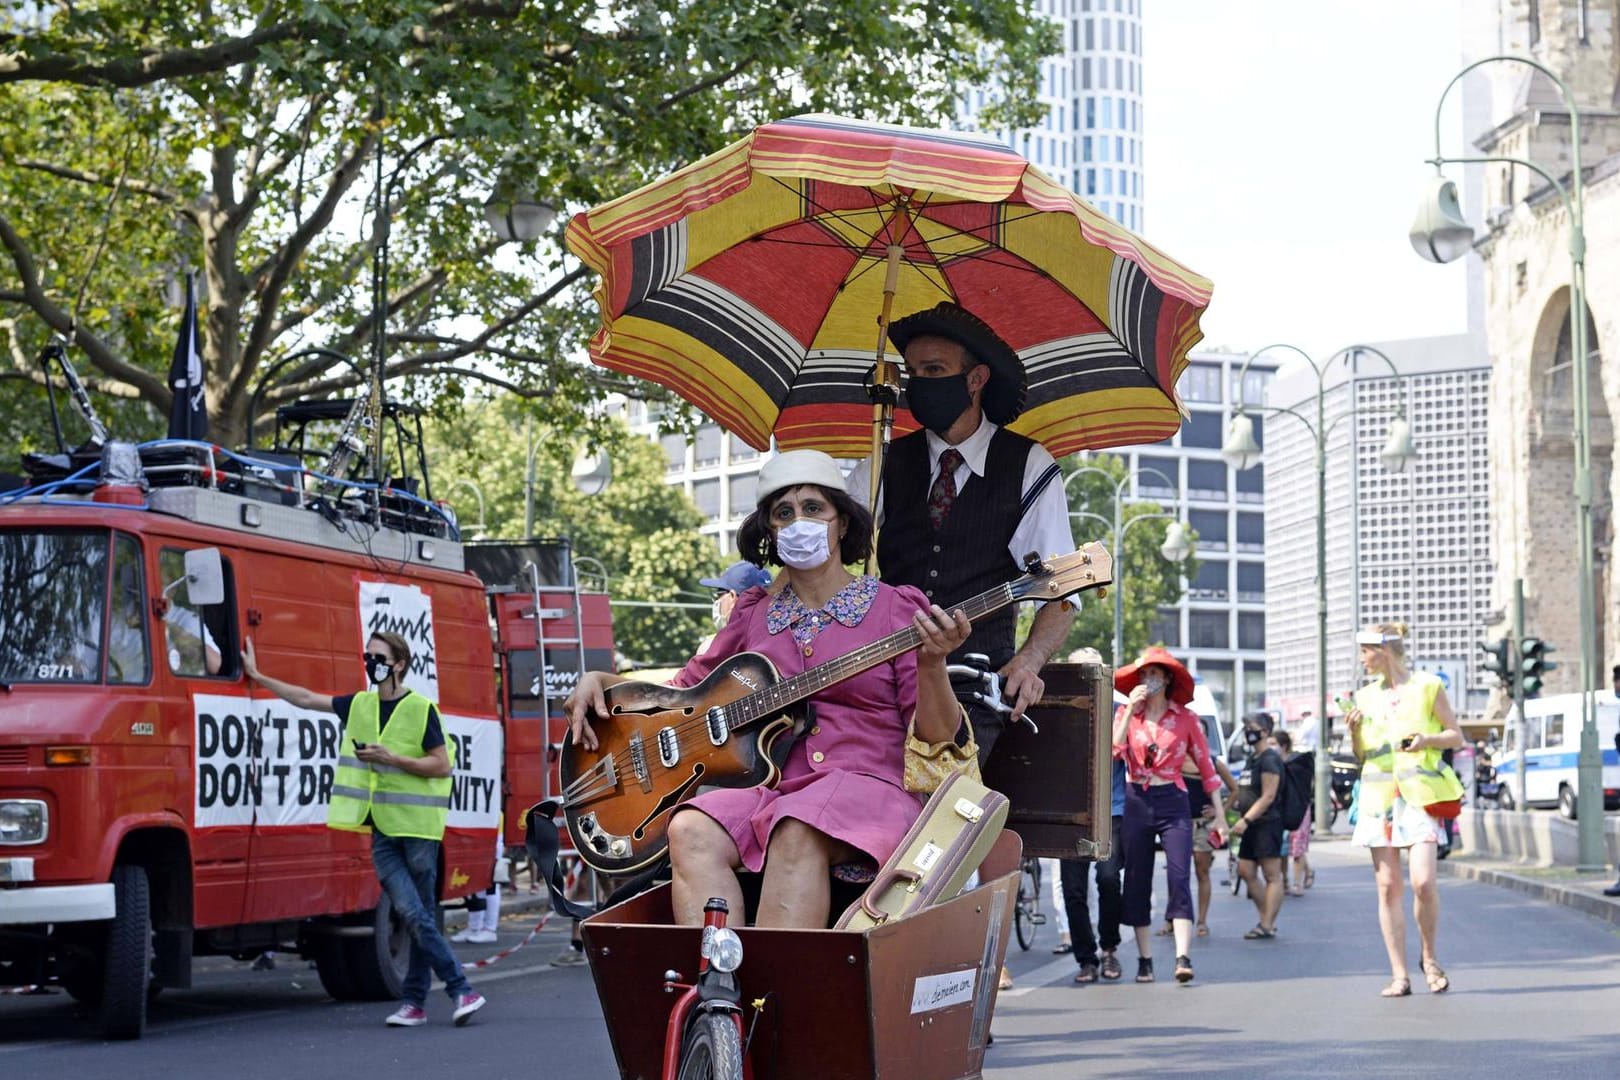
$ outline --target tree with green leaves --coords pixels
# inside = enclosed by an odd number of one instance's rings
[[[865,5],[836,0],[628,0],[608,6],[584,0],[112,0],[42,3],[0,0],[0,346],[12,359],[0,387],[41,379],[32,358],[50,333],[67,337],[94,393],[150,402],[149,425],[168,414],[170,392],[163,375],[177,330],[177,280],[194,269],[204,285],[203,347],[214,438],[236,444],[247,428],[250,401],[263,419],[281,403],[354,391],[374,361],[383,363],[393,396],[455,399],[480,380],[534,400],[552,430],[569,431],[586,403],[623,384],[578,360],[596,318],[586,269],[562,253],[560,219],[541,237],[504,249],[482,219],[486,199],[501,208],[521,199],[573,211],[618,195],[715,150],[756,124],[809,109],[924,124],[948,122],[965,87],[988,87],[997,100],[982,119],[1018,127],[1038,121],[1038,59],[1058,47],[1055,24],[1019,0],[915,0]]]
[[[527,469],[530,445],[536,445],[533,491],[534,536],[567,536],[576,556],[596,560],[607,574],[607,588],[614,600],[703,603],[705,609],[617,607],[613,610],[617,650],[635,661],[662,665],[684,661],[711,627],[706,605],[710,594],[696,583],[718,572],[722,563],[713,539],[699,534],[702,517],[682,489],[665,483],[665,457],[656,445],[613,420],[598,423],[597,432],[614,465],[610,485],[598,495],[584,495],[570,482],[570,468],[583,443],[558,432],[532,404],[508,396],[492,401],[486,395],[430,425],[426,433],[435,493],[456,509],[464,536],[474,533],[479,496],[482,500],[484,534],[492,538],[522,537],[529,499]]]
[[[1157,502],[1132,501],[1122,504],[1123,549],[1116,548],[1112,532],[1116,485],[1127,476],[1127,462],[1115,456],[1098,455],[1087,458],[1069,457],[1062,464],[1076,544],[1099,540],[1111,549],[1123,604],[1121,663],[1129,663],[1146,645],[1159,643],[1150,639],[1150,628],[1162,606],[1177,604],[1184,592],[1183,579],[1197,576],[1197,557],[1190,557],[1180,565],[1169,562],[1161,553],[1169,523],[1165,518],[1129,524],[1142,516],[1166,513]],[[1061,656],[1074,649],[1090,647],[1109,661],[1113,638],[1114,596],[1098,599],[1093,593],[1080,597],[1080,609]],[[1187,531],[1189,545],[1195,543],[1196,535]],[[1074,474],[1086,468],[1100,471]]]

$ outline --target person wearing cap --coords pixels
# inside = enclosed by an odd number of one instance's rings
[[[1461,747],[1463,739],[1458,721],[1438,676],[1409,668],[1403,641],[1409,628],[1402,622],[1365,627],[1355,636],[1362,664],[1373,680],[1356,692],[1346,718],[1354,752],[1362,766],[1352,845],[1370,849],[1378,887],[1379,920],[1391,968],[1391,981],[1381,992],[1383,997],[1404,997],[1412,993],[1406,958],[1406,928],[1403,908],[1402,851],[1406,851],[1421,946],[1421,967],[1431,994],[1449,990],[1449,979],[1436,956],[1439,901],[1437,882],[1438,852],[1446,817],[1456,817],[1464,789],[1455,774],[1441,759],[1441,751]]]
[[[830,906],[831,868],[857,863],[874,870],[890,856],[922,810],[922,799],[904,790],[904,746],[909,728],[926,743],[955,739],[965,718],[946,676],[946,657],[968,637],[972,626],[961,612],[948,613],[914,588],[889,586],[844,570],[868,557],[872,534],[871,517],[849,494],[834,459],[818,451],[797,450],[774,457],[759,473],[759,501],[738,532],[738,548],[754,566],[782,565],[784,582],[774,594],[756,586],[744,589],[710,649],[689,661],[670,683],[685,688],[703,681],[723,659],[745,650],[763,654],[785,679],[839,658],[900,630],[915,629],[921,646],[833,684],[811,696],[808,725],[790,747],[777,786],[704,791],[674,811],[668,828],[675,921],[701,925],[704,905],[710,897],[725,897],[734,911],[745,911],[737,870],[763,872],[756,926],[825,928]],[[603,691],[623,678],[591,671],[566,703],[574,739],[595,748],[588,718],[607,712]]]
[[[772,580],[771,575],[761,567],[746,561],[739,561],[732,564],[719,577],[700,579],[699,584],[716,592],[712,607],[712,616],[716,631],[723,628],[729,620],[738,595],[753,587],[768,587]],[[717,634],[709,634],[700,641],[697,650],[698,655],[706,652]]]
[[[1216,823],[1226,820],[1220,785],[1200,718],[1188,707],[1194,694],[1194,681],[1188,670],[1163,647],[1148,648],[1135,663],[1120,668],[1114,675],[1115,689],[1129,698],[1116,712],[1113,724],[1113,755],[1126,764],[1126,793],[1121,839],[1125,853],[1122,924],[1133,927],[1139,956],[1136,982],[1154,982],[1150,927],[1155,838],[1165,851],[1169,915],[1176,947],[1175,978],[1184,985],[1195,977],[1190,960],[1194,911],[1190,886],[1192,822],[1182,764],[1190,758],[1197,765],[1199,781],[1211,799]],[[1218,825],[1211,839],[1218,840]]]
[[[1022,411],[1026,389],[1024,366],[1015,350],[978,317],[954,303],[943,303],[893,322],[887,336],[904,357],[906,406],[923,429],[893,441],[884,462],[877,516],[880,528],[877,556],[882,581],[915,587],[946,608],[1022,575],[1024,557],[1033,551],[1044,558],[1075,551],[1059,467],[1042,445],[1005,429]],[[1041,605],[1023,645],[1015,648],[1015,607],[978,620],[958,653],[984,653],[1004,680],[1003,693],[1017,716],[1040,698],[1045,688],[1039,671],[1065,640],[1075,614],[1064,602]],[[969,711],[982,762],[986,761],[1006,720],[988,707],[969,705]],[[856,501],[869,504],[870,465],[864,460],[850,472],[849,492]]]

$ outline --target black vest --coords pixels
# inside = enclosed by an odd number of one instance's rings
[[[999,428],[991,438],[983,477],[970,473],[938,533],[932,528],[928,512],[930,460],[925,432],[917,432],[891,443],[883,474],[883,522],[878,545],[880,576],[886,584],[915,586],[944,609],[1018,577],[1023,572],[1008,550],[1021,519],[1023,477],[1031,440]],[[968,652],[987,653],[993,670],[1005,664],[1015,652],[1016,604],[974,622],[969,639],[951,655],[954,662]]]

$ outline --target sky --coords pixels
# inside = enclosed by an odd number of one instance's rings
[[[1320,359],[1348,344],[1465,332],[1467,328],[1465,260],[1441,267],[1418,258],[1406,237],[1423,181],[1432,171],[1435,106],[1448,81],[1462,66],[1458,0],[1144,0],[1144,233],[1150,241],[1215,284],[1212,302],[1202,321],[1206,346],[1247,352],[1277,342],[1295,344]],[[1460,109],[1453,90],[1441,126],[1446,153],[1462,152]]]

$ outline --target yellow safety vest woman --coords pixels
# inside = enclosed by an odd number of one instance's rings
[[[1462,737],[1456,717],[1438,677],[1409,669],[1403,644],[1408,628],[1402,622],[1366,628],[1356,635],[1361,663],[1374,680],[1357,691],[1346,715],[1354,751],[1362,766],[1353,845],[1370,849],[1378,885],[1379,918],[1393,977],[1381,995],[1400,998],[1412,993],[1406,960],[1401,851],[1408,849],[1415,918],[1420,932],[1423,971],[1431,993],[1447,991],[1450,981],[1435,957],[1439,901],[1436,885],[1438,843],[1442,826],[1437,814],[1454,809],[1463,789],[1452,770],[1441,759],[1441,750],[1462,746]]]

